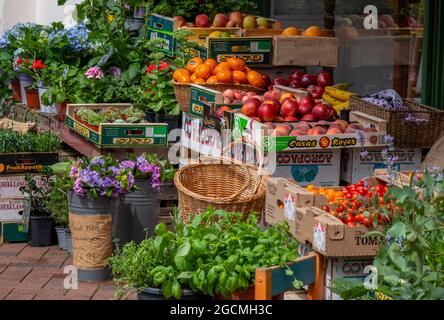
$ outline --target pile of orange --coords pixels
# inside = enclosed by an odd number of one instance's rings
[[[298,36],[315,37],[319,37],[323,35],[323,32],[321,28],[317,26],[312,26],[308,28],[303,32],[301,32],[298,28],[294,27],[290,27],[284,30],[282,34],[284,36]]]
[[[249,68],[248,68],[243,60],[236,58],[229,58],[224,62],[218,63],[213,59],[204,60],[198,57],[196,57],[189,60],[185,68],[181,68],[175,71],[173,75],[174,80],[179,83],[212,84],[217,84],[221,83],[226,84],[230,83],[250,85],[256,87],[263,88],[265,83],[260,73]]]
[[[306,190],[311,192],[317,194],[323,195],[328,201],[331,204],[344,199],[344,194],[342,191],[333,189],[331,188],[318,188],[313,185],[309,185],[311,186],[306,187]]]

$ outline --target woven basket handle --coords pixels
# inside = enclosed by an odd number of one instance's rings
[[[231,149],[233,146],[239,143],[252,146],[255,151],[257,150],[256,154],[258,154],[259,162],[258,177],[260,177],[262,173],[263,169],[264,159],[263,155],[256,143],[252,142],[243,141],[242,139],[239,139],[234,141],[227,146],[222,150],[222,154],[227,150]],[[253,195],[256,193],[258,188],[260,184],[261,179],[257,179],[255,187],[253,190]],[[240,161],[235,160],[239,163]]]
[[[232,158],[221,156],[217,157],[209,156],[201,156],[199,159],[201,163],[204,160],[226,160],[231,162],[234,164],[241,166],[245,171],[247,176],[247,180],[240,190],[232,195],[228,197],[222,198],[218,198],[219,201],[227,202],[232,201],[245,191],[248,187],[252,179],[250,171],[247,166],[243,163]]]

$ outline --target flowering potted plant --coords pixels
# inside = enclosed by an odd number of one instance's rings
[[[48,206],[52,183],[52,171],[50,167],[45,167],[42,173],[41,181],[38,183],[34,176],[25,173],[25,179],[26,183],[25,186],[20,188],[25,197],[25,201],[29,201],[30,212],[29,215],[29,237],[28,241],[31,246],[36,247],[50,246],[55,243],[54,220],[51,216],[51,212]]]
[[[163,182],[171,181],[174,176],[175,170],[168,161],[160,161],[155,154],[143,154],[137,157],[133,155],[129,156],[130,160],[120,162],[120,168],[124,170],[130,170],[135,178],[136,190],[123,196],[118,212],[115,214],[117,221],[116,226],[116,237],[119,241],[121,247],[126,243],[132,241],[139,243],[148,236],[154,236],[154,228],[159,219],[160,205],[160,188]]]
[[[118,162],[109,157],[100,156],[90,159],[86,158],[74,162],[68,170],[67,175],[71,189],[68,193],[69,213],[69,223],[72,235],[73,254],[74,258],[73,263],[78,269],[78,279],[86,281],[97,281],[109,279],[110,274],[106,267],[106,260],[111,254],[112,207],[114,204],[112,200],[129,192],[135,190],[134,175],[130,169],[121,168]]]

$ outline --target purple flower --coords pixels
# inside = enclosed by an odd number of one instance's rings
[[[78,176],[79,168],[77,166],[73,165],[72,165],[70,170],[69,177],[71,178],[76,177]]]
[[[128,160],[126,160],[121,162],[119,167],[122,169],[134,169],[136,165],[136,163],[133,163],[135,162]]]
[[[75,180],[73,188],[74,192],[81,196],[84,196],[86,194],[86,190],[82,187],[83,181],[80,177]]]
[[[101,157],[97,157],[95,158],[91,161],[91,165],[97,165],[102,166],[106,163],[105,162]]]
[[[111,67],[109,71],[109,74],[114,77],[114,78],[119,79],[121,75],[121,68],[115,67]]]
[[[108,169],[108,170],[112,171],[115,176],[117,176],[119,173],[119,168],[118,168],[114,166],[110,166]]]
[[[99,80],[103,78],[104,76],[104,75],[100,67],[93,67],[89,69],[88,69],[86,73],[85,74],[86,77],[90,79],[93,78]]]

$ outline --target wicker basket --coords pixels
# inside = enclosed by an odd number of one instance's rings
[[[205,163],[191,164],[182,168],[177,171],[174,179],[179,195],[179,206],[182,211],[182,217],[183,221],[187,222],[191,221],[195,214],[199,214],[208,210],[209,206],[229,212],[236,212],[243,213],[246,217],[251,212],[263,213],[265,202],[266,182],[270,175],[263,173],[261,169],[264,161],[260,161],[259,170],[256,166],[244,164],[232,159],[222,157],[218,158],[207,157],[206,160],[212,160],[212,163]],[[230,160],[232,164],[220,163],[220,160]],[[219,163],[213,163],[216,158]]]
[[[415,103],[414,101],[405,99],[404,102],[409,111],[399,111],[387,110],[383,108],[365,101],[357,96],[352,96],[350,100],[350,111],[359,111],[383,119],[387,121],[387,133],[394,137],[395,146],[399,148],[431,148],[441,134],[444,129],[444,111],[432,108],[428,106]],[[405,120],[408,113],[417,118],[426,120],[428,121],[419,123]]]
[[[176,99],[180,107],[183,112],[189,112],[190,100],[191,92],[190,87],[191,89],[191,84],[184,84],[173,81]],[[221,92],[223,92],[228,89],[235,89],[242,90],[248,92],[254,92],[258,94],[262,94],[266,90],[259,88],[248,85],[230,84],[216,84],[212,85],[208,84],[203,84],[204,87]]]

